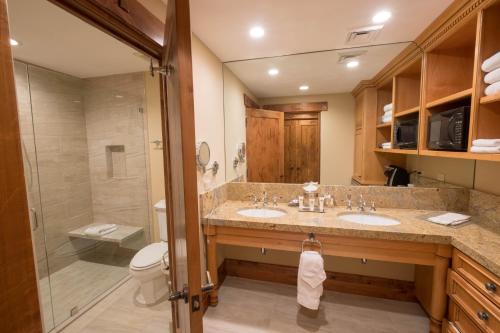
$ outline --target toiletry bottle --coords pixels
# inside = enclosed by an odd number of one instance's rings
[[[323,213],[324,211],[324,209],[325,197],[321,196],[319,198],[319,212]]]
[[[304,198],[303,196],[299,196],[298,198],[299,202],[299,210],[303,210],[304,208]]]
[[[315,200],[314,198],[310,198],[309,201],[309,209],[311,212],[314,211],[315,204]]]

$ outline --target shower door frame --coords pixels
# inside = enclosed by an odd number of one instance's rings
[[[0,323],[9,322],[9,332],[42,332],[42,322],[38,294],[38,285],[31,234],[22,156],[13,71],[13,64],[9,36],[6,0],[0,0],[0,78],[0,100],[5,101],[5,110],[0,111],[0,152],[4,153],[0,163],[0,196],[9,195],[7,202],[0,205],[0,232],[5,235],[15,232],[16,237],[6,238],[0,248],[0,266],[8,268],[10,273],[17,273],[22,279],[14,279],[0,268],[0,273],[16,281],[10,285],[0,278],[0,294],[10,309],[0,307]],[[164,47],[163,38],[166,26],[136,0],[47,0],[126,44],[147,54],[161,62],[170,44]],[[162,90],[162,118],[164,133],[165,186],[167,194],[167,217],[170,230],[174,230],[173,209],[184,209],[186,213],[185,226],[189,277],[187,287],[192,295],[199,296],[201,288],[201,272],[196,272],[200,268],[199,237],[199,223],[197,211],[197,203],[194,207],[187,207],[182,200],[173,208],[172,200],[171,177],[184,177],[184,198],[197,198],[196,181],[196,164],[189,165],[193,157],[184,157],[182,163],[188,169],[193,169],[194,173],[184,172],[170,167],[169,151],[166,136],[175,136],[182,144],[184,153],[189,153],[194,142],[194,114],[188,122],[183,122],[178,131],[169,133],[167,124],[166,91]],[[181,13],[174,11],[175,28],[185,33],[181,36],[172,36],[178,41],[182,38],[183,44],[190,43],[190,36],[184,32],[190,31],[189,10],[189,0],[169,0],[169,8],[172,2],[180,4]],[[202,332],[202,311],[189,311],[190,328],[180,327],[177,308],[187,306],[183,304],[172,307],[172,324],[183,332]],[[1,251],[8,247],[18,247],[17,256],[8,256]],[[183,73],[178,74],[183,81],[189,82],[192,78]],[[175,264],[170,275],[175,287]],[[173,232],[169,232],[169,240],[171,244],[175,243]],[[4,298],[4,291],[14,291],[20,290]],[[185,64],[191,61],[190,55],[181,59]],[[175,253],[170,253],[170,261],[174,263]],[[171,32],[167,24],[167,35]],[[182,110],[189,113],[194,110]],[[191,299],[188,305],[192,308]]]

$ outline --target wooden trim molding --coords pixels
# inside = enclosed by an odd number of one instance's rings
[[[327,111],[328,109],[328,102],[311,102],[307,103],[295,103],[285,104],[263,105],[263,109],[275,111],[278,111],[290,113],[318,112]]]
[[[47,0],[53,3],[101,30],[112,35],[118,39],[136,49],[144,52],[157,59],[161,59],[164,42],[164,34],[165,28],[163,23],[136,0],[123,0],[119,1],[113,0]]]
[[[250,97],[246,94],[243,94],[244,102],[245,107],[247,108],[260,109],[260,105],[256,102]]]
[[[38,299],[37,280],[30,226],[28,206],[21,147],[21,143],[12,57],[10,42],[6,0],[0,0],[0,100],[2,104],[0,115],[0,277],[0,331],[14,333],[35,332],[42,332],[42,324]]]
[[[335,272],[326,272],[327,278],[323,284],[324,289],[338,292],[403,301],[417,302],[415,295],[415,286],[413,282],[392,279]],[[230,276],[262,281],[272,282],[293,285],[297,285],[297,278],[298,268],[290,266],[262,263],[240,260],[230,259],[226,258],[220,267],[218,271],[225,276],[219,276],[219,286],[223,283],[222,277]]]
[[[407,47],[370,80],[361,81],[351,92],[355,97],[367,86],[374,86],[379,87],[402,69],[407,64],[422,56],[422,53],[430,50],[436,46],[444,39],[472,19],[484,8],[495,2],[497,0],[455,0],[451,5],[418,36],[412,44]]]

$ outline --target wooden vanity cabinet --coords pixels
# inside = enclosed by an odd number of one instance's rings
[[[452,264],[452,268],[449,270],[447,282],[447,293],[449,297],[449,306],[448,315],[449,319],[448,332],[454,332],[453,329],[460,333],[495,333],[500,332],[500,304],[499,300],[500,284],[500,278],[483,267],[460,251],[455,249],[453,253]]]

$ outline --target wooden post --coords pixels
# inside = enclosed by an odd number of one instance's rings
[[[208,269],[210,273],[214,286],[213,290],[209,293],[209,306],[216,306],[218,303],[218,287],[219,289],[218,280],[217,253],[216,231],[214,227],[212,228],[206,224],[204,227],[205,234],[207,235],[207,259]]]
[[[447,302],[446,287],[447,273],[449,266],[449,258],[438,256],[436,256],[436,262],[433,269],[432,286],[432,292],[429,315],[430,315],[430,333],[441,333],[442,326],[442,322],[445,317],[447,308]]]

